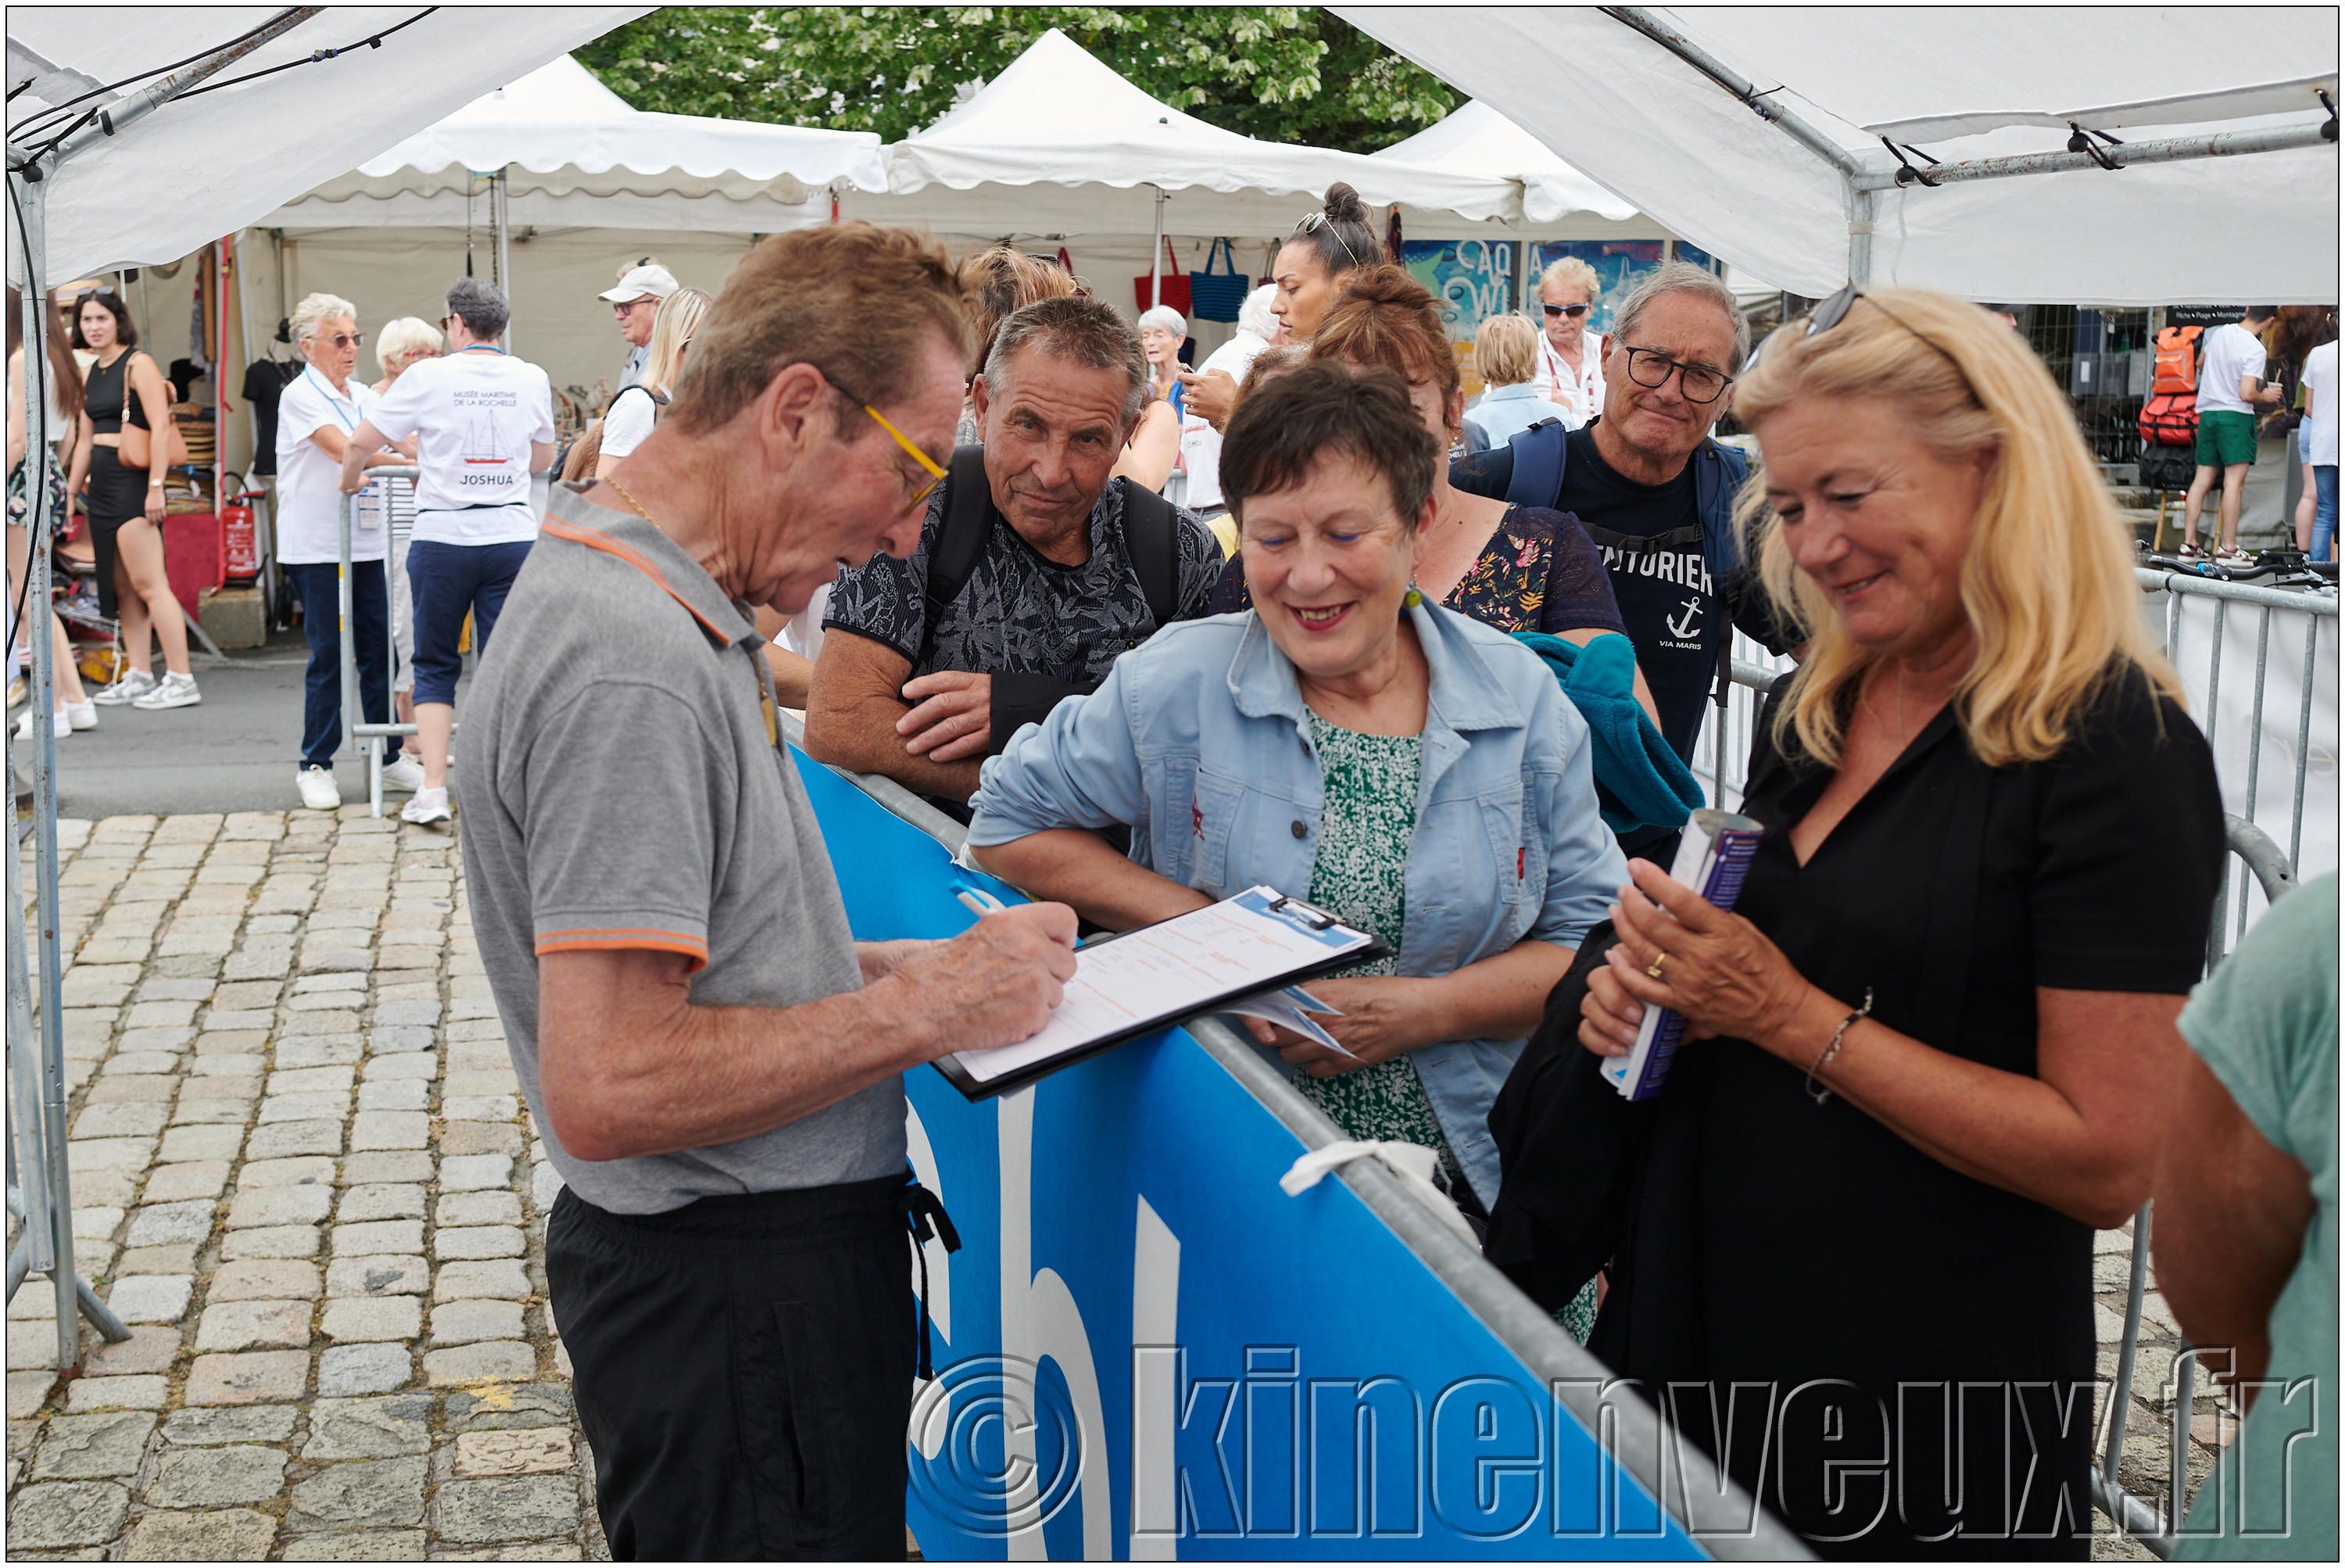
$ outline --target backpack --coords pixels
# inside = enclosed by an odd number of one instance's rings
[[[606,414],[592,421],[584,433],[571,443],[556,459],[555,470],[559,482],[593,481],[599,462],[602,436]],[[625,390],[640,390],[655,402],[655,425],[664,417],[669,397],[638,385]]]
[[[2198,422],[2196,399],[2202,356],[2203,326],[2166,327],[2157,334],[2151,389],[2139,416],[2139,433],[2145,445],[2181,445],[2194,443]]]
[[[929,563],[922,634],[913,669],[917,673],[930,657],[937,625],[972,576],[990,533],[990,495],[983,467],[983,446],[976,443],[957,447],[949,463],[944,510]],[[1127,547],[1156,627],[1172,625],[1178,614],[1172,506],[1162,495],[1127,480],[1123,514]]]

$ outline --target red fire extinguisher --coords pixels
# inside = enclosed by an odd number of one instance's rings
[[[260,497],[260,492],[244,491],[229,496],[221,510],[222,576],[227,579],[250,579],[256,577],[260,570],[253,503]]]

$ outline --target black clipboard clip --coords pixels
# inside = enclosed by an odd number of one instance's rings
[[[1342,923],[1339,920],[1287,895],[1282,895],[1264,906],[1268,911],[1280,911],[1291,907],[1304,915],[1310,928],[1315,931],[1325,931]]]

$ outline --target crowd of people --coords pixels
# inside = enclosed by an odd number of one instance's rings
[[[614,1556],[883,1555],[898,1551],[916,1334],[902,1237],[940,1210],[906,1175],[901,1074],[943,1054],[1026,1038],[1062,994],[1081,923],[1122,931],[1267,882],[1383,938],[1391,956],[1314,984],[1339,1052],[1255,1019],[1255,1043],[1347,1136],[1418,1143],[1492,1257],[1616,1370],[1649,1387],[1822,1384],[1864,1441],[1914,1389],[1993,1383],[2028,1412],[1880,1425],[1887,1470],[1969,1480],[1888,1503],[1769,1484],[1765,1451],[1680,1405],[1687,1433],[1827,1554],[2086,1554],[2094,1238],[2160,1195],[2160,1273],[2186,1330],[2247,1346],[2238,1376],[2311,1377],[2330,1490],[2303,1520],[2335,1548],[2337,881],[2294,892],[2195,1002],[2225,848],[2213,759],[2137,607],[2130,540],[2058,387],[2025,340],[1981,306],[1916,290],[1842,290],[1761,346],[1711,271],[1663,263],[1589,331],[1598,279],[1569,260],[1538,279],[1538,316],[1487,323],[1476,347],[1488,392],[1471,412],[1440,313],[1341,185],[1284,241],[1230,344],[1189,371],[1177,312],[1127,316],[1008,246],[955,261],[929,239],[851,222],[764,240],[712,300],[645,259],[607,295],[633,354],[625,392],[537,516],[527,486],[556,456],[545,375],[498,350],[506,300],[464,279],[439,328],[392,323],[377,388],[352,380],[359,338],[347,301],[313,294],[293,323],[308,367],[279,415],[281,560],[329,605],[333,510],[385,463],[421,473],[367,512],[351,577],[364,712],[386,710],[381,629],[401,575],[412,596],[412,822],[443,820],[461,635],[481,657],[455,752],[472,795],[463,844],[475,930],[519,1075],[564,1186],[549,1220],[546,1260]],[[973,861],[1034,897],[947,942],[856,942],[775,710],[803,705],[811,758],[897,780],[966,820]],[[1798,662],[1768,696],[1741,807],[1766,830],[1736,910],[1721,912],[1671,877],[1694,748],[1737,628]],[[106,497],[120,593],[141,594],[135,462],[86,437],[140,402],[143,372],[102,300],[81,319],[113,381],[87,380],[72,475]],[[1691,1021],[1664,1093],[1631,1105],[1598,1078],[1655,1005]],[[339,665],[315,630],[300,776],[306,803],[330,803]],[[2291,1431],[2267,1390],[2235,1452],[2284,1452]],[[1713,437],[1730,405],[1765,461]],[[2334,418],[2334,346],[2312,402]],[[1534,1136],[1493,1132],[1502,1095]]]

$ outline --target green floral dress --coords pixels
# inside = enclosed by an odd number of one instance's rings
[[[1382,939],[1397,954],[1402,946],[1406,914],[1405,871],[1416,820],[1422,757],[1421,736],[1375,736],[1337,727],[1313,711],[1309,716],[1311,738],[1322,769],[1325,802],[1308,901]],[[1322,1078],[1298,1069],[1293,1081],[1350,1138],[1408,1142],[1437,1151],[1436,1180],[1467,1213],[1480,1219],[1485,1214],[1441,1129],[1410,1054],[1404,1054],[1368,1067]],[[1584,1343],[1595,1316],[1593,1283],[1557,1315],[1559,1322]],[[1341,971],[1341,978],[1392,975],[1398,970],[1396,955]]]
[[[1314,712],[1309,715],[1311,736],[1322,769],[1325,802],[1308,901],[1356,928],[1377,934],[1397,955],[1405,932],[1405,867],[1416,819],[1422,753],[1421,736],[1376,736],[1340,728]],[[1297,1069],[1295,1085],[1351,1138],[1408,1142],[1438,1152],[1437,1181],[1466,1204],[1479,1209],[1440,1128],[1412,1058],[1406,1054],[1362,1069],[1323,1078]],[[1398,968],[1396,955],[1341,971],[1342,978],[1393,975]]]

